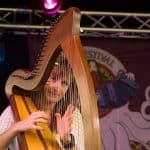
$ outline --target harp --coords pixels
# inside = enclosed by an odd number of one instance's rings
[[[7,96],[13,109],[14,114],[17,120],[21,120],[28,116],[32,112],[38,110],[28,96],[22,96],[25,91],[40,91],[41,87],[43,87],[47,80],[58,55],[60,54],[60,50],[57,50],[59,46],[60,46],[64,55],[71,67],[79,93],[81,106],[81,113],[83,118],[84,138],[84,149],[89,150],[93,149],[96,150],[100,150],[100,136],[99,121],[95,93],[92,80],[88,66],[80,39],[79,35],[80,31],[80,12],[78,8],[71,7],[62,15],[57,19],[54,25],[47,34],[44,44],[38,59],[37,63],[34,68],[30,73],[23,70],[19,69],[13,72],[9,77],[6,83],[5,90]],[[58,143],[53,134],[46,125],[43,125],[47,134],[47,131],[50,135],[51,139],[47,139],[49,137],[44,133],[37,133],[37,131],[30,131],[20,134],[18,138],[21,142],[20,150],[34,150],[36,146],[36,150],[57,150],[61,149]],[[46,141],[49,141],[48,146]]]

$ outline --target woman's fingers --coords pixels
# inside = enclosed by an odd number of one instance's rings
[[[33,112],[31,115],[31,117],[36,118],[34,119],[39,118],[49,119],[48,113],[47,115],[44,111],[36,111],[38,112]]]
[[[35,120],[34,123],[48,123],[48,120],[47,119],[39,118]]]
[[[49,119],[48,115],[43,111],[37,111],[39,112],[34,112],[28,117],[26,121],[28,121],[26,122],[30,124],[31,122],[31,128],[40,130],[43,128],[40,126],[41,125],[37,123],[48,123]],[[32,126],[33,124],[33,128]]]
[[[43,130],[43,128],[39,125],[34,125],[32,129],[39,130]]]
[[[64,115],[65,116],[67,117],[68,116],[72,115],[73,111],[73,109],[74,109],[72,105],[70,105],[72,104],[68,105],[67,109]]]

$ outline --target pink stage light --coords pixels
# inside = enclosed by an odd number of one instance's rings
[[[62,2],[61,4],[61,0],[57,1],[59,0],[45,0],[44,5],[44,7],[49,14],[53,14],[60,10],[61,6]]]

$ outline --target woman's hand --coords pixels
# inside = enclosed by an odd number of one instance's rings
[[[56,113],[55,115],[56,117],[57,127],[57,131],[63,141],[64,140],[67,138],[71,131],[71,127],[73,115],[73,106],[69,105],[67,108],[67,110],[65,112],[64,117],[63,115],[62,117],[60,113]]]
[[[32,129],[40,130],[43,128],[36,123],[48,123],[48,116],[45,112],[41,111],[37,111],[37,112],[32,113],[27,119],[20,121],[14,124],[13,128],[18,132],[21,132],[26,131]]]

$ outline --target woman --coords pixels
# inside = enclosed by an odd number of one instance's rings
[[[32,113],[29,117],[22,121],[16,122],[14,120],[13,114],[10,106],[7,107],[2,114],[0,118],[0,150],[6,150],[9,146],[10,150],[14,150],[12,149],[18,150],[18,143],[16,139],[17,134],[31,129],[42,130],[42,129],[37,123],[39,122],[48,123],[56,138],[61,147],[65,148],[66,149],[75,148],[81,150],[85,149],[84,148],[83,136],[79,136],[83,131],[82,120],[80,112],[78,108],[75,106],[78,102],[70,99],[68,98],[74,97],[72,98],[77,98],[77,94],[74,94],[69,97],[71,89],[76,89],[71,82],[69,82],[72,77],[70,77],[70,73],[68,76],[68,70],[67,73],[61,72],[64,67],[56,65],[52,71],[50,76],[48,80],[41,93],[42,93],[43,98],[42,99],[42,106],[38,100],[41,95],[42,94],[38,94],[34,93],[32,96],[32,98],[35,104],[40,111]],[[64,110],[60,110],[61,106],[64,106]],[[77,122],[78,126],[75,126]],[[60,103],[64,103],[63,105]],[[74,105],[75,107],[72,106]]]

